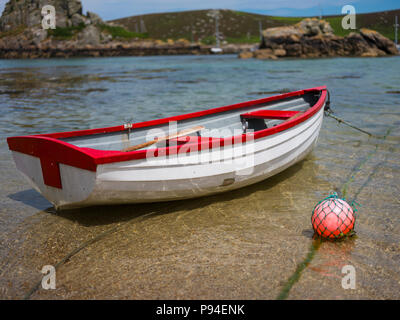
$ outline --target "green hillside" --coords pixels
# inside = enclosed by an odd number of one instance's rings
[[[184,38],[190,41],[199,41],[206,44],[211,44],[215,42],[215,20],[209,16],[210,10],[199,10],[195,11],[190,11],[167,13],[148,14],[139,16],[134,16],[111,21],[126,27],[129,31],[139,33],[146,33],[150,38],[163,40]],[[263,29],[273,27],[295,24],[304,18],[298,17],[280,17],[263,15],[230,10],[219,10],[219,29],[223,40],[229,43],[255,43],[259,42],[259,20]],[[396,14],[400,17],[400,10],[395,10],[364,14],[358,14],[356,20],[357,28],[370,28],[378,31],[390,39],[394,40],[394,18]],[[353,30],[343,30],[341,26],[341,20],[343,16],[337,16],[327,16],[323,18],[330,22],[336,34],[342,36],[346,35]]]

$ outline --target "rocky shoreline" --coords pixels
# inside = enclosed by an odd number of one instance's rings
[[[5,47],[0,45],[0,58],[7,59],[27,58],[31,59],[38,58],[52,58],[56,57],[60,58],[81,57],[101,57],[124,56],[137,56],[156,55],[201,54],[205,54],[208,50],[197,45],[181,46],[170,45],[166,46],[162,46],[151,44],[131,43],[133,44],[121,43],[115,43],[111,44],[98,46],[87,45],[81,46],[50,45],[38,46],[32,45],[21,48],[15,48]]]
[[[141,56],[164,55],[186,55],[207,54],[208,52],[194,46],[190,48],[132,48],[128,49],[112,48],[83,48],[65,49],[51,48],[43,50],[35,48],[13,49],[0,49],[0,59],[26,59],[49,58],[60,58],[83,57],[105,57],[128,56]]]
[[[376,31],[367,29],[360,29],[359,33],[353,32],[346,37],[342,37],[334,35],[333,30],[329,23],[323,20],[313,19],[308,18],[303,20],[296,25],[290,26],[271,28],[264,30],[262,39],[259,50],[242,52],[238,57],[243,59],[254,58],[260,59],[297,58],[341,57],[339,56],[358,57],[379,57],[400,54],[394,42],[385,37]]]
[[[10,47],[2,44],[0,39],[0,59],[26,59],[49,58],[93,57],[106,57],[129,56],[146,56],[169,55],[205,55],[212,54],[211,50],[211,46],[207,46],[198,44],[167,44],[163,45],[153,41],[143,42],[120,43],[116,42],[108,44],[95,46],[89,45],[78,46],[61,44],[55,46],[54,44],[37,46],[32,44],[24,47]],[[253,45],[228,45],[223,48],[223,54],[237,54],[250,49]]]

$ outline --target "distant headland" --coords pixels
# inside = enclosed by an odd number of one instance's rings
[[[322,21],[315,19],[277,17],[227,10],[217,10],[220,31],[215,32],[215,18],[209,13],[216,10],[204,10],[169,13],[151,14],[124,18],[111,21],[104,21],[94,12],[83,13],[81,0],[49,0],[45,3],[54,6],[56,29],[45,29],[42,25],[42,0],[8,0],[0,19],[0,58],[39,58],[89,56],[93,57],[104,56],[129,56],[191,54],[210,54],[216,42],[221,43],[222,53],[237,53],[243,58],[254,57],[264,59],[274,59],[282,57],[365,56],[384,56],[398,53],[387,26],[392,25],[393,15],[400,14],[400,10],[358,15],[357,30],[343,30],[340,25],[341,16],[331,16]],[[373,28],[378,31],[368,30]]]
[[[258,50],[252,51],[245,51],[239,54],[240,58],[276,59],[284,57],[314,58],[323,57],[351,56],[366,57],[379,57],[400,54],[394,42],[373,30],[363,28],[358,32],[352,32],[348,35],[344,37],[335,35],[332,27],[327,21],[323,20],[307,18],[294,25],[281,27],[269,28],[263,31],[261,43]]]

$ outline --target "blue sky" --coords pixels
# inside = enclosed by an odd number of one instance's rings
[[[233,0],[161,0],[82,0],[84,11],[92,11],[99,14],[103,19],[108,20],[124,17],[149,13],[173,11],[180,11],[212,8],[223,9],[231,9],[271,15],[288,16],[318,16],[322,10],[323,15],[341,14],[341,9],[343,5],[350,4],[356,7],[356,12],[361,13],[398,9],[400,8],[400,0],[355,0],[351,1],[341,0],[249,0],[245,1]],[[9,0],[0,0],[0,10],[2,13],[5,3]]]

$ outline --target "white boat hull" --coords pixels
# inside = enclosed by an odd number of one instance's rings
[[[43,194],[57,209],[61,208],[65,209],[85,206],[123,204],[177,200],[204,196],[240,188],[263,180],[278,173],[305,158],[316,144],[323,119],[324,107],[304,122],[281,132],[254,140],[253,149],[243,155],[239,166],[228,149],[233,146],[226,148],[223,155],[217,150],[212,149],[201,153],[204,157],[209,152],[210,158],[206,161],[201,161],[198,154],[189,153],[182,165],[182,159],[158,158],[151,161],[147,159],[132,160],[98,165],[97,170],[93,171],[86,170],[60,163],[60,174],[62,182],[62,188],[56,188],[45,184],[42,175],[40,159],[17,151],[12,151],[17,168],[26,176],[36,190]],[[217,158],[221,161],[209,161]]]

